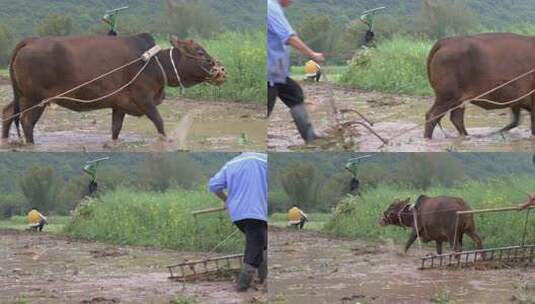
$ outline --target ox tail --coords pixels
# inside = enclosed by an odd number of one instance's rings
[[[9,65],[9,72],[12,85],[13,93],[14,97],[13,104],[13,109],[14,121],[17,131],[18,137],[21,138],[20,125],[20,115],[21,111],[20,102],[21,91],[19,87],[16,79],[14,63],[17,56],[20,50],[28,44],[32,39],[28,38],[29,39],[25,39],[18,44],[13,51]]]

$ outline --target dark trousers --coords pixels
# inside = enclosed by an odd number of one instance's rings
[[[274,107],[277,97],[281,99],[284,104],[290,108],[304,103],[304,95],[303,91],[301,87],[297,82],[290,78],[287,78],[286,84],[277,84],[277,83],[272,86],[268,83],[268,111],[267,115],[270,116]]]
[[[352,178],[350,184],[350,191],[351,193],[360,191],[359,190],[360,182],[358,179]]]
[[[245,234],[246,240],[245,250],[244,255],[244,263],[248,264],[256,268],[257,268],[262,264],[263,260],[263,253],[267,248],[267,222],[259,220],[253,219],[245,219],[233,223],[238,227],[241,232]]]

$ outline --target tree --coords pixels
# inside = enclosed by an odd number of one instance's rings
[[[6,25],[0,24],[0,65],[5,66],[9,63],[11,51],[13,44],[14,41],[13,36],[10,30]]]
[[[55,209],[58,189],[58,182],[53,169],[48,166],[33,166],[26,171],[24,175],[20,179],[19,184],[23,194],[28,202],[30,207],[38,208],[40,210],[44,212],[49,212]]]
[[[317,209],[319,189],[320,188],[318,175],[315,167],[308,164],[296,163],[292,163],[281,177],[282,187],[292,202],[292,204],[296,204],[305,209]]]
[[[178,154],[156,154],[147,157],[142,166],[142,181],[144,188],[154,191],[163,192],[174,186],[178,186],[184,189],[190,189],[197,185],[201,176],[201,169],[197,162],[189,156],[185,154],[180,153]]]
[[[221,31],[222,25],[220,21],[221,19],[214,10],[198,1],[180,1],[166,0],[164,3],[165,7],[162,20],[164,30],[169,33],[173,34],[182,39],[193,36],[210,37]]]
[[[52,14],[47,16],[37,30],[39,36],[67,36],[71,34],[73,30],[73,23],[71,17],[66,15],[56,14]]]
[[[479,24],[479,20],[464,3],[463,1],[455,0],[424,0],[417,21],[418,32],[426,33],[430,38],[439,39],[449,35],[459,35],[466,34],[475,29]]]
[[[428,153],[426,154],[410,154],[400,165],[400,170],[397,175],[400,180],[408,185],[421,190],[426,190],[432,186],[436,186],[435,183],[442,185],[446,187],[450,187],[461,181],[465,177],[461,163],[457,160],[448,155],[433,153]]]

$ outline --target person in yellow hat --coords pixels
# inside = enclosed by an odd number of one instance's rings
[[[47,218],[39,212],[37,208],[32,208],[29,212],[27,216],[30,229],[38,231],[42,231],[45,224],[47,224]]]
[[[306,77],[309,80],[314,80],[317,82],[319,82],[321,78],[321,67],[318,63],[313,60],[309,60],[305,65],[305,69]]]
[[[308,218],[306,214],[300,209],[295,205],[289,210],[288,215],[288,220],[289,220],[288,224],[289,226],[293,226],[299,229],[303,229],[304,226],[307,221],[308,223]]]

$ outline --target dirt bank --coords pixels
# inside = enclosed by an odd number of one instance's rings
[[[204,151],[214,150],[223,151],[249,150],[254,151],[262,151],[266,149],[265,137],[267,122],[265,118],[265,105],[224,102],[196,101],[176,98],[167,100],[158,108],[164,120],[169,142],[163,142],[157,139],[157,132],[151,121],[145,117],[138,118],[127,116],[118,143],[111,142],[111,110],[103,110],[79,113],[55,106],[48,107],[36,127],[35,136],[36,146],[21,145],[13,126],[11,132],[10,141],[6,143],[0,143],[0,151],[89,151],[93,152],[112,151],[172,151],[181,150]],[[0,83],[0,108],[12,101],[11,87]]]
[[[392,152],[481,151],[533,151],[535,147],[535,138],[532,138],[527,118],[522,126],[504,135],[488,135],[510,123],[509,110],[486,111],[475,106],[468,106],[465,120],[470,137],[460,138],[448,118],[443,119],[443,124],[446,129],[446,136],[437,128],[433,140],[425,140],[423,136],[424,130],[423,124],[425,114],[432,104],[434,98],[428,97],[402,96],[341,87],[326,83],[318,83],[303,82],[307,106],[312,116],[316,130],[331,138],[328,143],[321,143],[319,147],[305,147],[294,125],[288,109],[279,100],[269,122],[268,149],[272,151],[307,150],[316,149],[339,150],[345,147],[350,150],[357,150],[365,152],[383,151]],[[352,110],[358,110],[374,123],[374,128],[383,138],[392,139],[387,146],[360,125],[347,131],[345,144],[338,142],[333,137],[335,124],[330,104],[331,90],[334,94],[337,108],[343,113],[343,123],[362,121]]]
[[[480,271],[474,270],[431,270],[421,271],[417,269],[419,265],[419,257],[431,252],[412,248],[408,255],[401,254],[401,245],[395,245],[392,241],[372,242],[332,238],[313,232],[300,232],[281,229],[270,229],[270,269],[269,298],[274,303],[310,304],[359,303],[429,303],[440,295],[445,295],[456,303],[511,303],[512,297],[523,293],[514,287],[535,279],[535,267],[505,270]]]
[[[175,251],[123,246],[116,246],[95,242],[78,241],[65,237],[43,233],[33,233],[10,230],[0,230],[0,284],[2,291],[0,295],[0,303],[13,303],[24,298],[29,303],[167,303],[179,296],[196,297],[200,303],[221,304],[255,303],[262,300],[265,295],[263,291],[254,291],[243,294],[239,294],[234,291],[234,285],[231,281],[192,283],[185,284],[169,281],[166,266],[188,258],[194,258],[195,254],[180,253]]]

